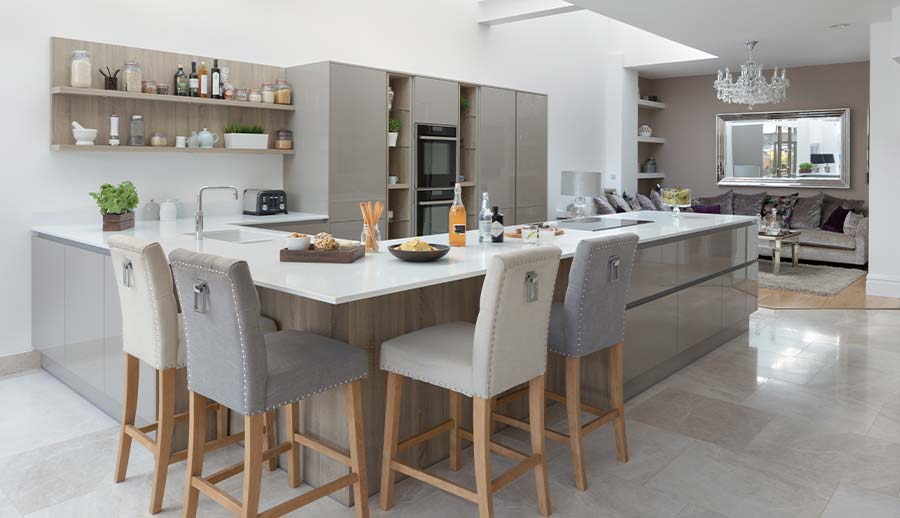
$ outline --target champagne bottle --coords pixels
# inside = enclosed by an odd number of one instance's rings
[[[196,65],[196,61],[192,61],[192,70],[189,77],[189,95],[192,97],[199,97],[199,79],[197,74]]]
[[[174,77],[175,94],[179,96],[190,96],[190,90],[189,81],[187,76],[183,69],[183,67],[180,63]]]
[[[449,212],[449,241],[451,246],[462,247],[466,246],[466,218],[467,220],[466,210],[462,202],[461,195],[461,185],[457,183],[454,189],[454,201]]]

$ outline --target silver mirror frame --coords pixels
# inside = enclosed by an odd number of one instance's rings
[[[716,114],[716,163],[716,181],[718,186],[745,186],[799,188],[837,189],[849,189],[851,176],[850,165],[850,109],[846,108],[834,109],[791,111],[724,113]],[[816,178],[803,179],[797,178],[753,178],[725,177],[724,172],[725,150],[725,122],[730,121],[763,120],[773,120],[803,118],[821,118],[824,117],[841,117],[842,142],[841,177],[832,179]]]

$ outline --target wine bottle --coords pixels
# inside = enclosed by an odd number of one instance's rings
[[[210,94],[210,86],[209,75],[208,70],[204,61],[201,61],[198,75],[199,79],[199,96],[202,98],[209,98]]]
[[[499,212],[499,207],[496,206],[492,207],[490,230],[491,242],[496,243],[502,243],[504,240],[504,233],[503,214]]]
[[[466,246],[466,218],[467,220],[466,210],[462,202],[461,195],[461,185],[457,183],[454,189],[454,201],[449,210],[449,242],[451,246],[462,247]]]
[[[175,93],[178,96],[189,96],[190,92],[189,81],[187,76],[183,69],[183,67],[180,63],[174,77]]]
[[[211,84],[211,97],[217,99],[222,99],[221,78],[221,73],[218,64],[218,60],[216,57],[214,61],[210,76]]]
[[[199,97],[199,79],[197,74],[196,65],[196,61],[192,61],[192,70],[189,77],[189,95],[192,97]]]
[[[491,229],[492,217],[491,206],[489,200],[489,196],[487,192],[483,193],[482,207],[479,216],[479,243],[484,244],[491,242]]]

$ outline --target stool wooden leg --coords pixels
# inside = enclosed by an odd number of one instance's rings
[[[241,512],[238,518],[257,518],[259,511],[260,490],[262,473],[262,460],[264,443],[266,439],[265,426],[268,414],[263,413],[245,417],[244,473],[243,484],[243,494]]]
[[[217,439],[223,439],[228,436],[229,420],[229,411],[227,407],[220,405],[216,412],[216,429]]]
[[[364,441],[364,422],[361,397],[361,380],[352,381],[347,387],[346,402],[346,409],[348,424],[348,434],[351,465],[351,472],[358,474],[358,480],[353,486],[353,490],[355,513],[357,518],[368,518],[368,501],[367,472]]]
[[[175,367],[159,371],[158,392],[158,412],[156,437],[155,462],[151,494],[150,514],[156,514],[161,511],[164,497],[173,439],[175,407]]]
[[[265,414],[265,424],[264,429],[265,433],[264,440],[264,449],[270,449],[277,446],[276,437],[276,432],[274,423],[276,410]],[[267,460],[267,470],[270,471],[277,469],[278,458],[277,456]]]
[[[386,511],[391,509],[393,505],[393,496],[395,475],[390,465],[397,453],[399,436],[400,414],[400,408],[402,396],[402,389],[403,377],[389,371],[387,382],[385,424],[380,495],[380,507]]]
[[[450,469],[457,472],[461,467],[461,440],[459,430],[462,423],[462,395],[451,390],[449,394],[450,418],[453,424],[449,434],[450,454]]]
[[[196,518],[199,490],[192,485],[193,478],[202,476],[204,449],[206,438],[206,432],[207,398],[195,392],[189,392],[189,428],[186,482],[183,518]]]
[[[473,447],[475,459],[475,466],[476,488],[480,518],[493,518],[492,480],[490,460],[491,420],[491,401],[478,397],[473,397]]]
[[[291,449],[288,453],[288,475],[290,487],[295,488],[300,485],[302,473],[301,455],[302,447],[294,439],[295,434],[299,432],[299,402],[295,402],[285,406],[286,413],[285,426],[286,438],[291,444]]]
[[[132,439],[126,432],[126,425],[135,425],[139,376],[139,359],[123,352],[124,362],[124,396],[121,427],[115,474],[114,479],[116,483],[125,480],[129,459]]]
[[[532,450],[533,455],[540,455],[541,459],[535,467],[535,476],[537,496],[540,513],[544,516],[551,516],[550,504],[544,432],[545,426],[545,376],[541,375],[529,381],[529,419]]]
[[[625,427],[623,382],[623,345],[621,342],[610,347],[609,369],[610,393],[610,406],[614,409],[618,411],[618,415],[614,421],[615,434],[618,458],[623,463],[628,461],[627,441]]]
[[[581,418],[581,399],[580,390],[581,358],[566,357],[565,381],[566,385],[566,402],[569,437],[574,469],[575,484],[578,490],[585,491],[587,487],[586,474],[584,464],[583,444]]]

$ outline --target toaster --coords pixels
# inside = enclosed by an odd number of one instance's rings
[[[245,189],[243,196],[243,214],[248,215],[263,215],[284,214],[288,214],[286,196],[286,192],[282,190]]]

